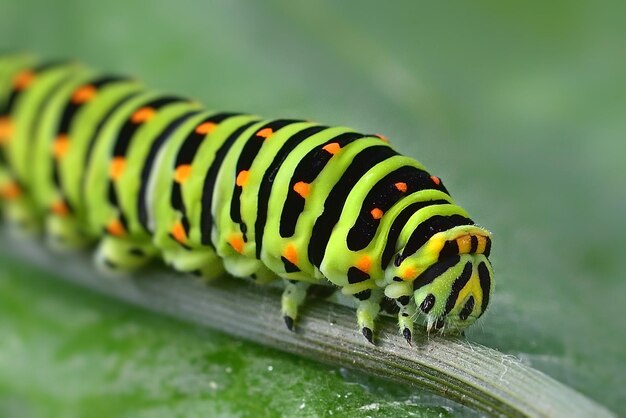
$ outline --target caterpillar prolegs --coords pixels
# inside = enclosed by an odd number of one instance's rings
[[[361,134],[345,127],[330,127],[307,121],[286,119],[267,120],[249,114],[207,111],[196,101],[152,91],[134,79],[104,75],[73,62],[39,63],[25,55],[0,57],[0,190],[4,217],[30,231],[41,227],[54,247],[69,249],[97,243],[96,262],[105,269],[122,271],[138,269],[157,257],[176,270],[212,279],[223,275],[224,270],[234,276],[254,279],[259,285],[283,279],[282,311],[287,325],[292,330],[310,285],[332,286],[355,298],[358,327],[370,342],[374,339],[375,321],[383,303],[391,301],[397,305],[399,330],[410,343],[414,323],[419,319],[431,330],[462,331],[484,313],[492,292],[492,268],[488,258],[491,246],[490,233],[474,224],[467,213],[453,201],[441,180],[414,159],[397,154],[382,136]]]

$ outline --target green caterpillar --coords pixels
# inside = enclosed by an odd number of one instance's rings
[[[73,62],[39,63],[25,55],[0,57],[0,191],[5,218],[31,232],[43,228],[50,243],[57,248],[79,248],[97,242],[96,263],[107,270],[135,270],[157,257],[177,270],[214,280],[225,272],[263,284],[283,278],[282,310],[287,327],[293,330],[298,311],[311,285],[333,286],[356,298],[358,327],[371,343],[375,321],[384,302],[395,301],[400,331],[410,343],[414,322],[420,317],[430,329],[460,332],[483,314],[491,297],[493,272],[488,258],[491,246],[490,233],[474,224],[465,211],[454,203],[440,179],[429,174],[421,164],[392,150],[383,136],[361,134],[344,127],[329,127],[302,120],[266,120],[246,114],[207,111],[196,101],[154,92],[131,78],[105,76]]]

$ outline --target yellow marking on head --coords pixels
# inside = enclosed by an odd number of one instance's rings
[[[236,185],[240,187],[244,187],[247,183],[249,180],[249,176],[250,174],[248,170],[242,170],[237,174],[236,181]]]
[[[106,227],[106,231],[111,235],[117,237],[121,237],[125,235],[126,231],[123,225],[119,219],[113,219]]]
[[[339,143],[335,142],[325,145],[322,149],[325,151],[333,155],[337,154],[341,149],[341,147]]]
[[[59,199],[52,203],[52,204],[50,208],[51,212],[55,214],[60,217],[65,217],[70,214],[69,213],[69,209],[67,205],[62,199]]]
[[[371,259],[368,255],[364,255],[357,261],[356,266],[358,269],[365,273],[369,273],[371,268],[372,263]]]
[[[217,124],[213,122],[204,122],[196,127],[195,132],[198,134],[205,135],[213,132],[217,126]]]
[[[483,236],[479,235],[477,236],[478,242],[478,244],[476,252],[478,254],[483,254],[485,251],[486,250],[487,238]]]
[[[183,225],[182,222],[178,221],[172,226],[170,232],[175,240],[180,243],[183,244],[187,241],[187,234]]]
[[[60,159],[66,155],[69,149],[70,143],[69,137],[65,134],[60,134],[55,140],[53,144],[53,148],[52,152],[55,159]]]
[[[471,236],[469,235],[465,235],[460,237],[456,239],[459,249],[459,254],[466,254],[470,253],[471,245]]]
[[[393,185],[397,188],[396,189],[403,193],[406,193],[408,189],[408,187],[406,183],[402,182],[398,182]]]
[[[0,117],[0,145],[8,144],[10,140],[13,133],[13,125],[9,117]]]
[[[298,257],[297,250],[294,245],[290,244],[288,244],[285,248],[283,252],[283,256],[290,262],[295,265],[299,264],[298,263]]]
[[[109,175],[112,180],[117,181],[123,174],[125,167],[126,161],[124,157],[115,157],[110,161]]]
[[[174,178],[177,183],[181,184],[187,181],[189,178],[191,174],[192,170],[192,166],[188,164],[182,164],[184,165],[179,165],[176,169],[174,174]]]
[[[311,187],[310,188],[310,184],[301,181],[294,184],[293,189],[296,193],[298,193],[301,197],[306,198],[309,196]]]
[[[142,107],[133,113],[131,117],[131,121],[136,124],[139,124],[148,121],[154,117],[156,113],[156,109],[149,107]]]
[[[96,95],[97,91],[96,87],[92,85],[83,86],[76,90],[72,96],[72,102],[76,104],[81,104],[89,101]]]
[[[377,208],[375,208],[371,210],[370,213],[373,219],[377,220],[381,219],[384,213],[381,209]]]
[[[22,190],[20,186],[15,182],[10,182],[3,187],[0,191],[0,196],[7,200],[13,200],[19,198],[22,194]]]
[[[415,279],[417,275],[417,271],[413,267],[409,266],[405,268],[404,268],[400,276],[403,280],[411,280]]]
[[[244,246],[245,244],[241,235],[239,234],[232,234],[228,240],[228,242],[234,250],[240,254],[243,254]]]
[[[459,293],[455,306],[455,308],[460,308],[456,305],[463,302],[471,294],[474,298],[475,305],[474,310],[478,307],[479,310],[482,305],[483,296],[478,274],[474,271],[468,282],[462,290]],[[461,309],[464,306],[460,306]]]
[[[17,90],[22,90],[27,88],[34,80],[36,76],[35,72],[31,70],[27,70],[22,72],[21,72],[14,78],[13,87]]]
[[[256,133],[256,137],[257,136],[267,139],[266,140],[270,138],[274,133],[274,131],[270,128],[265,128],[260,130]]]

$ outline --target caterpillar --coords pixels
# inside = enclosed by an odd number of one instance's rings
[[[262,284],[283,280],[282,311],[287,328],[294,331],[299,309],[312,285],[330,286],[355,299],[358,328],[369,342],[373,342],[376,320],[385,302],[396,306],[399,331],[410,344],[415,322],[422,321],[429,331],[461,332],[485,312],[492,294],[491,233],[475,224],[461,207],[455,204],[440,178],[430,174],[422,164],[395,151],[384,136],[362,134],[345,127],[330,127],[308,121],[287,119],[268,120],[250,114],[208,111],[194,100],[153,91],[132,78],[102,74],[76,62],[39,62],[24,54],[0,56],[0,189],[3,217],[27,232],[42,231],[52,247],[65,250],[95,245],[95,263],[107,271],[133,271],[158,258],[175,270],[212,280],[227,274]]]

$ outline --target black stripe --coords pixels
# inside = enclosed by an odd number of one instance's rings
[[[491,244],[491,239],[488,237],[486,237],[486,242],[485,249],[483,253],[486,256],[484,257],[488,257],[490,256],[491,248],[492,242]]]
[[[375,207],[385,212],[404,196],[414,192],[426,189],[433,189],[434,185],[428,173],[415,167],[405,166],[395,170],[384,177],[377,182],[368,193],[364,200],[358,217],[348,233],[347,238],[347,244],[349,249],[353,251],[358,251],[364,249],[369,245],[376,233],[380,220],[372,217],[371,212]],[[403,192],[397,189],[395,183],[402,182],[407,185],[407,190]]]
[[[88,142],[83,163],[83,174],[81,178],[80,199],[83,203],[85,201],[86,183],[87,176],[86,172],[91,160],[94,149],[98,138],[102,130],[106,124],[112,117],[116,111],[120,109],[125,104],[139,94],[139,92],[132,92],[124,96],[109,109],[102,119],[101,118]]]
[[[435,205],[449,204],[449,201],[442,199],[432,200],[412,203],[403,209],[394,220],[391,226],[386,240],[385,245],[381,259],[381,267],[383,270],[387,268],[396,250],[397,242],[403,228],[411,216],[421,209],[428,206]],[[398,262],[396,266],[400,266]]]
[[[201,218],[201,241],[203,245],[207,245],[214,246],[211,240],[211,233],[213,225],[213,221],[212,208],[216,178],[228,152],[240,135],[247,129],[259,121],[251,121],[240,127],[230,135],[217,151],[210,167],[205,177],[202,195]]]
[[[438,260],[440,261],[444,259],[445,258],[459,254],[459,248],[458,244],[456,240],[452,240],[454,241],[447,241],[444,245],[442,249],[439,254]]]
[[[453,283],[451,288],[451,292],[448,297],[445,308],[444,315],[448,314],[454,307],[459,296],[460,291],[465,287],[471,277],[472,273],[472,263],[467,261],[460,276]]]
[[[263,129],[271,129],[274,135],[283,127],[300,122],[299,120],[274,120],[262,126],[247,139],[237,161],[234,175],[235,177],[242,171],[250,169],[255,159],[264,143],[265,139],[256,134]],[[241,196],[243,189],[235,183],[231,200],[230,211],[230,215],[233,222],[239,224],[242,232],[244,241],[247,241],[247,225],[243,222],[241,212]]]
[[[491,278],[489,270],[484,261],[478,264],[479,283],[480,283],[482,294],[481,312],[479,318],[484,313],[489,302],[490,296],[491,282]]]
[[[54,140],[62,134],[68,135],[71,128],[71,125],[78,111],[85,103],[74,103],[72,99],[73,94],[72,94],[63,111],[62,117],[56,132],[56,137],[52,139]],[[121,81],[126,81],[126,79],[120,77],[106,76],[95,80],[90,83],[85,83],[82,87],[90,85],[97,89],[104,87],[108,84]],[[52,169],[52,177],[54,185],[58,188],[60,192],[63,192],[60,177],[60,162],[53,158]],[[68,203],[68,209],[70,206]]]
[[[308,255],[311,263],[319,268],[321,264],[333,229],[339,219],[345,203],[350,193],[355,185],[365,174],[379,163],[397,155],[397,152],[386,145],[372,146],[364,149],[357,154],[329,193],[324,203],[324,212],[318,217],[312,230],[308,248]]]
[[[435,215],[419,224],[409,238],[401,256],[401,260],[415,253],[436,233],[448,230],[456,226],[465,225],[473,225],[473,220],[457,214],[448,216],[440,215]]]
[[[138,106],[134,110],[124,123],[117,136],[117,139],[113,147],[112,157],[116,157],[125,156],[133,136],[137,129],[143,125],[142,123],[134,123],[132,120],[132,115],[137,111],[143,108],[149,107],[157,110],[171,103],[186,101],[184,99],[172,96],[167,96],[165,97],[160,97]]]
[[[448,258],[440,262],[435,263],[429,267],[416,278],[413,282],[414,291],[418,289],[433,282],[435,279],[443,274],[449,269],[458,264],[460,260],[460,256],[456,256]]]
[[[167,96],[151,100],[149,102],[139,106],[131,114],[124,123],[117,136],[110,159],[117,157],[125,157],[136,132],[144,123],[134,123],[132,120],[132,116],[134,112],[142,108],[147,107],[153,108],[155,111],[172,103],[183,102],[185,99],[172,96]],[[119,209],[119,199],[117,195],[117,189],[113,180],[109,177],[108,186],[108,199],[111,205]]]
[[[324,126],[313,126],[298,132],[285,141],[274,157],[273,160],[266,170],[264,174],[259,187],[257,213],[255,224],[256,257],[260,260],[265,226],[267,219],[268,209],[272,186],[280,168],[289,155],[298,145],[312,136],[328,128]]]
[[[478,239],[475,235],[471,235],[470,239],[471,243],[470,249],[469,253],[472,254],[476,253],[478,246]]]
[[[194,127],[184,140],[176,155],[176,160],[173,167],[174,170],[181,165],[191,165],[195,157],[207,134],[197,133],[196,128],[201,125],[209,122],[218,124],[230,117],[240,115],[236,113],[218,113],[204,119]],[[172,208],[181,212],[182,216],[183,222],[187,221],[187,213],[182,194],[182,186],[174,180],[172,183],[172,187],[170,195],[170,203]]]
[[[339,135],[316,147],[307,153],[298,164],[290,181],[286,199],[284,203],[280,219],[280,226],[279,230],[281,237],[286,238],[294,236],[297,221],[305,206],[305,199],[293,190],[293,186],[298,182],[312,183],[317,177],[333,156],[322,148],[330,143],[336,143],[343,147],[356,140],[364,137],[364,135],[351,132],[347,132]]]
[[[146,231],[151,232],[148,227],[148,208],[147,195],[149,180],[157,156],[161,148],[169,138],[170,140],[172,134],[182,123],[200,112],[195,110],[186,113],[180,116],[171,122],[166,126],[152,143],[148,154],[145,159],[141,172],[140,179],[140,187],[137,199],[137,212],[139,221]]]
[[[204,119],[195,126],[184,140],[177,153],[176,160],[174,167],[175,168],[181,165],[191,164],[198,150],[202,144],[202,141],[208,134],[197,133],[195,128],[205,123],[213,123],[218,124],[231,117],[240,115],[236,113],[219,113],[210,116]]]

